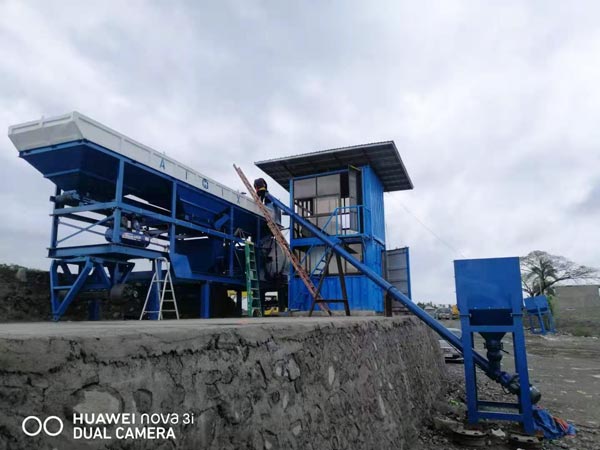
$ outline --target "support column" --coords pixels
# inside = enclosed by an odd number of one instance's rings
[[[57,215],[53,214],[52,218],[51,237],[50,248],[53,249],[57,246],[58,234],[59,218]],[[62,192],[58,185],[55,190],[55,197],[59,196]],[[53,213],[58,208],[55,202],[53,208]]]
[[[172,187],[171,212],[171,218],[176,221],[177,218],[177,192],[178,184],[175,182],[173,182]],[[176,227],[175,222],[168,226],[170,227],[169,240],[169,250],[170,255],[175,253],[176,237]]]
[[[234,272],[234,268],[235,250],[236,242],[230,239],[229,244],[229,262],[228,273],[229,277],[233,277]],[[230,236],[233,236],[235,231],[234,224],[234,215],[235,211],[232,205],[230,208],[229,231]]]
[[[467,400],[468,412],[468,422],[472,424],[477,423],[479,418],[477,414],[478,410],[477,384],[476,371],[473,356],[473,334],[470,330],[469,317],[461,314],[462,341],[463,347],[464,368],[465,378],[465,388]]]
[[[207,281],[202,285],[201,292],[201,303],[200,318],[210,318],[210,294],[211,282]]]
[[[88,320],[95,321],[101,320],[100,319],[101,303],[100,299],[93,299],[89,301],[88,310]]]
[[[113,213],[113,233],[111,239],[113,243],[121,243],[121,210],[118,206]],[[124,160],[120,160],[119,163],[118,175],[117,177],[115,195],[115,201],[119,204],[121,203],[123,195],[124,164]]]

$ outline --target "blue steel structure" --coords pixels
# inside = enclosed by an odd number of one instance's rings
[[[503,258],[459,260],[454,261],[457,302],[460,314],[468,412],[468,419],[471,424],[483,419],[509,420],[521,422],[525,431],[530,434],[534,432],[533,406],[529,390],[529,378],[522,315],[522,307],[523,301],[519,257]],[[514,380],[519,382],[518,402],[514,403],[479,400],[477,386],[477,374],[475,369],[474,334],[479,334],[484,338],[488,361],[491,371],[500,371],[503,348],[502,340],[507,333],[512,334],[515,371]]]
[[[173,162],[165,157],[152,167],[87,139],[80,139],[22,150],[19,155],[56,185],[53,201],[51,239],[47,257],[53,259],[50,268],[52,318],[59,321],[74,300],[83,295],[90,300],[90,319],[98,319],[101,304],[123,284],[132,280],[150,280],[152,271],[133,272],[136,262],[144,260],[153,262],[153,272],[163,273],[159,258],[169,257],[174,283],[193,283],[198,285],[198,317],[211,317],[211,296],[221,298],[228,288],[240,292],[245,289],[244,237],[251,236],[255,243],[269,241],[270,232],[262,215],[186,182],[169,174],[166,169]],[[263,290],[276,289],[281,280],[267,280],[262,272]],[[158,290],[154,289],[148,307],[152,312],[158,309]],[[257,251],[257,264],[261,268],[264,252]],[[204,179],[201,186],[208,188],[209,181]],[[238,193],[238,203],[245,199]],[[73,125],[70,116],[67,126]]]
[[[542,296],[529,297],[524,300],[529,322],[529,328],[531,333],[545,335],[549,332],[554,334],[556,331],[552,313],[550,309],[547,297],[542,295]]]
[[[338,238],[354,256],[378,275],[383,276],[386,245],[384,203],[384,192],[412,189],[412,184],[394,143],[386,142],[342,148],[259,162],[255,164],[277,181],[289,192],[291,209],[329,235]],[[291,215],[290,220],[290,247],[316,285],[321,277],[320,269],[328,257],[327,246]],[[384,308],[383,290],[350,264],[343,263],[343,271],[350,309],[382,312]],[[289,305],[291,309],[310,310],[312,299],[304,284],[291,266],[289,284]],[[343,294],[335,258],[332,258],[322,282],[321,293],[324,298],[342,299]],[[331,309],[343,309],[343,304],[330,304]]]
[[[532,405],[540,401],[541,395],[537,389],[529,384],[521,312],[522,299],[518,258],[507,258],[505,263],[500,259],[492,260],[474,260],[464,263],[458,260],[455,264],[460,274],[461,298],[459,306],[466,301],[466,309],[461,310],[463,325],[463,336],[468,335],[461,340],[414,303],[393,285],[345,249],[344,242],[339,237],[328,235],[274,197],[268,193],[268,198],[278,207],[301,225],[305,227],[324,245],[343,258],[367,277],[385,293],[404,305],[411,312],[462,353],[469,359],[469,377],[467,381],[471,393],[469,413],[469,420],[473,422],[484,417],[491,417],[522,422],[526,433],[533,433]],[[479,367],[484,374],[504,387],[511,393],[518,396],[519,402],[494,405],[479,402],[479,406],[509,408],[518,411],[510,413],[498,413],[479,411],[472,395],[476,391],[475,378],[475,366]],[[507,331],[513,334],[517,373],[513,374],[503,371],[500,364],[498,344]],[[479,354],[473,347],[472,333],[481,332],[492,345],[488,350],[488,359]],[[477,265],[479,261],[486,267],[486,261],[499,261],[496,265],[503,275],[496,280],[492,272]],[[468,311],[474,309],[475,320],[471,322]],[[466,286],[466,293],[476,293],[472,296],[461,295]],[[457,273],[457,296],[459,277]]]

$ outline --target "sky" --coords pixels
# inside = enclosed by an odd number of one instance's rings
[[[414,300],[454,303],[453,259],[524,255],[533,250],[543,250],[600,268],[598,225],[600,218],[600,35],[598,2],[524,1],[327,1],[323,2],[201,1],[0,1],[0,126],[10,125],[77,110],[236,189],[244,189],[230,165],[235,161],[253,179],[261,174],[254,161],[324,149],[394,139],[414,184],[414,190],[385,194],[387,248],[410,246]],[[5,132],[0,137],[0,262],[47,269],[46,249],[49,243],[52,184],[19,157]],[[271,193],[286,199],[283,189],[270,182]]]

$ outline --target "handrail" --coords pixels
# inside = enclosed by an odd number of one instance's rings
[[[363,208],[363,205],[349,205],[347,206],[343,206],[337,207],[333,210],[325,224],[321,229],[325,231],[333,218],[334,216],[336,219],[335,236],[346,236],[358,234],[362,234],[361,212]],[[356,233],[340,233],[339,222],[340,211],[344,211],[346,210],[351,211],[356,209],[358,229]],[[351,212],[347,213],[351,215]]]

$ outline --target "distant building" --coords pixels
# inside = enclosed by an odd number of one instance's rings
[[[589,334],[598,335],[600,332],[600,284],[588,285],[558,286],[555,288],[556,296],[554,303],[554,314],[558,330],[570,332],[576,334]]]

